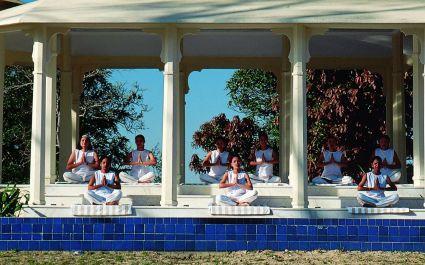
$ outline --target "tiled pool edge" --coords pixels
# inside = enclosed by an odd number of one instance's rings
[[[128,217],[126,218],[0,218],[0,250],[49,250],[82,251],[110,250],[123,251],[143,250],[160,251],[224,251],[247,250],[306,250],[321,249],[407,251],[418,251],[425,252],[425,220],[411,219],[346,219],[266,218],[247,219],[211,218],[150,218]]]

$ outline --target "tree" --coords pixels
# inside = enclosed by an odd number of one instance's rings
[[[143,113],[148,110],[143,101],[143,92],[136,83],[130,90],[123,84],[113,84],[108,81],[112,70],[99,69],[85,74],[83,82],[83,90],[80,105],[80,133],[88,133],[100,155],[108,155],[114,158],[116,169],[120,169],[120,165],[129,150],[128,144],[129,140],[120,133],[120,127],[135,134],[143,128]],[[13,66],[6,69],[5,80],[4,114],[3,175],[3,182],[16,183],[28,183],[29,179],[30,147],[31,139],[32,95],[32,87],[33,83],[32,71],[30,67]]]
[[[310,178],[320,173],[316,163],[326,138],[329,134],[337,136],[345,149],[355,151],[348,154],[353,162],[348,170],[352,174],[358,173],[358,165],[368,168],[368,157],[377,137],[385,130],[385,98],[383,94],[381,77],[367,70],[307,70],[307,77],[308,159],[308,170]],[[279,112],[278,96],[276,88],[277,82],[274,73],[258,70],[237,70],[229,80],[226,87],[229,92],[230,99],[229,106],[243,113],[252,120],[259,129],[268,132],[270,141],[277,151],[279,140],[278,122]],[[211,137],[215,131],[222,131],[214,126],[215,123],[211,121],[207,129],[202,127],[194,136],[194,146],[201,146],[204,150],[211,145],[197,140]],[[252,142],[240,143],[246,149],[250,149]]]
[[[241,120],[237,115],[230,121],[224,114],[220,114],[217,116],[212,118],[212,120],[201,125],[200,129],[194,133],[192,146],[201,148],[206,152],[208,152],[215,149],[215,140],[218,137],[225,137],[228,141],[227,149],[231,155],[233,154],[237,154],[241,157],[243,162],[248,162],[253,150],[252,148],[256,146],[259,128],[251,118],[244,118]],[[193,171],[198,173],[207,171],[202,166],[202,161],[197,154],[194,154],[190,163],[190,169]],[[252,171],[253,169],[250,165],[244,164],[245,169],[248,171]],[[251,148],[247,148],[248,145]]]

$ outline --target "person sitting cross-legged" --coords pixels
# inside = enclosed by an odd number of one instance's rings
[[[386,175],[390,178],[392,182],[398,182],[401,177],[401,164],[397,154],[395,150],[390,147],[390,139],[388,135],[382,135],[379,140],[379,147],[375,149],[371,157],[379,156],[382,160],[382,165],[381,172]]]
[[[91,204],[98,205],[102,204],[111,205],[118,205],[119,201],[122,196],[120,181],[118,176],[113,172],[109,171],[111,162],[109,157],[104,157],[101,161],[101,169],[95,172],[94,176],[92,176],[89,182],[88,186],[88,190],[85,195],[85,197]]]
[[[281,179],[277,176],[273,176],[273,166],[279,162],[277,156],[276,152],[268,145],[268,135],[262,132],[259,136],[259,149],[256,150],[250,162],[250,166],[256,166],[256,174],[251,174],[250,177],[253,183],[280,183]]]
[[[219,185],[220,189],[227,188],[227,195],[216,195],[216,202],[218,205],[241,206],[247,206],[251,203],[256,199],[258,195],[257,191],[253,190],[253,186],[249,177],[246,173],[241,170],[241,161],[239,156],[236,155],[232,157],[231,164],[232,170],[225,173]]]
[[[210,167],[208,174],[200,174],[200,180],[207,184],[213,184],[220,183],[228,167],[230,156],[228,151],[226,151],[226,147],[227,143],[226,139],[222,137],[219,137],[215,140],[216,150],[210,151],[206,156],[202,163],[203,167]]]
[[[157,161],[155,157],[152,152],[144,148],[145,144],[145,139],[143,135],[138,135],[135,137],[135,141],[137,148],[127,155],[127,160],[125,165],[131,165],[131,170],[129,174],[125,172],[120,172],[119,176],[122,182],[129,183],[152,183],[156,175],[147,167],[156,165]]]
[[[387,207],[393,205],[398,202],[399,198],[398,194],[392,194],[388,196],[385,196],[385,191],[396,191],[397,187],[386,174],[385,176],[381,171],[382,164],[382,160],[379,156],[375,156],[372,161],[372,171],[367,173],[362,176],[362,179],[357,188],[359,192],[357,198],[357,199],[361,206],[366,207]]]
[[[93,149],[89,137],[86,135],[82,135],[80,142],[80,149],[75,149],[71,154],[68,160],[66,168],[67,170],[71,170],[71,172],[65,172],[63,175],[64,180],[69,183],[75,183],[73,184],[83,183],[89,181],[94,174],[96,170],[99,166],[98,155]]]
[[[327,140],[327,148],[321,152],[319,159],[319,166],[323,167],[323,171],[321,175],[312,179],[312,183],[317,185],[324,184],[342,184],[343,177],[342,175],[341,168],[346,166],[347,159],[342,151],[338,150],[337,141],[336,137],[330,136]],[[353,183],[351,177],[349,182]]]

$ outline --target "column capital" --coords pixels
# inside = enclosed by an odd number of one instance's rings
[[[425,28],[403,28],[405,29],[401,29],[401,30],[406,36],[411,35],[414,37],[413,40],[413,48],[412,55],[416,55],[415,54],[419,56],[419,59],[422,64],[425,64]],[[416,43],[414,42],[419,42],[419,47],[415,47]]]

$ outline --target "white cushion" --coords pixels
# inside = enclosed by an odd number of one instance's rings
[[[267,206],[209,206],[209,213],[212,215],[269,215],[270,213],[270,208]]]
[[[77,204],[71,206],[72,215],[77,216],[119,216],[130,215],[132,214],[132,210],[131,205],[127,204],[117,205],[85,205]]]
[[[408,208],[378,208],[360,207],[347,207],[348,212],[354,214],[382,214],[386,213],[393,214],[402,213],[406,213],[410,212],[410,209]]]

